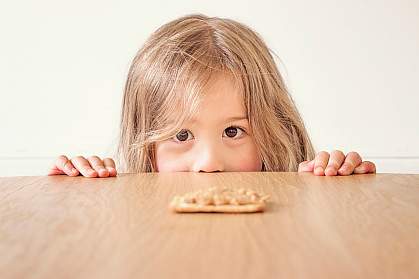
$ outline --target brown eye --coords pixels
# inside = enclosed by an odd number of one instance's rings
[[[242,128],[238,127],[231,126],[231,127],[226,128],[224,131],[226,136],[230,138],[237,138],[235,139],[241,138],[242,134],[245,132]]]
[[[176,136],[177,140],[180,141],[186,141],[188,138],[188,133],[189,131],[184,129],[180,131]]]
[[[235,137],[237,134],[237,128],[233,127],[229,127],[225,129],[226,135],[229,137]]]

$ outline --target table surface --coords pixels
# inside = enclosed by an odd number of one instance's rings
[[[58,176],[16,177],[0,177],[0,278],[219,278],[419,278],[419,175],[375,174],[328,177],[315,176],[310,173],[286,173],[260,172],[256,173],[166,173],[120,174],[114,178],[93,178]],[[245,214],[202,213],[172,213],[167,206],[174,195],[213,186],[222,186],[253,189],[272,195],[265,212]]]

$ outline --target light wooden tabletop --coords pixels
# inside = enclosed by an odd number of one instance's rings
[[[91,178],[59,176],[19,177],[0,178],[0,278],[235,278],[419,278],[419,175],[374,174],[331,177],[321,177],[310,174],[261,172],[257,173],[196,173],[120,174],[115,178]],[[241,214],[193,213],[180,214],[169,211],[168,204],[174,195],[213,186],[219,186],[251,188],[271,195],[266,211],[262,213]]]

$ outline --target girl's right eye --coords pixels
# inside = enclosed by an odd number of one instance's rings
[[[189,137],[190,134],[192,138],[192,135],[189,130],[183,129],[177,134],[176,133],[175,139],[176,141],[181,142],[187,141],[188,139],[192,139],[190,138]]]

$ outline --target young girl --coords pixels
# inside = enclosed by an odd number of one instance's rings
[[[278,70],[268,48],[258,34],[246,26],[234,20],[195,14],[179,18],[164,25],[154,32],[134,58],[127,78],[123,100],[118,153],[118,171],[135,173],[142,172],[186,171],[201,172],[242,171],[289,171],[312,172],[316,175],[342,175],[370,173],[377,172],[374,163],[362,160],[358,153],[350,152],[346,155],[340,151],[324,152],[315,152],[303,122]],[[82,175],[88,177],[111,177],[117,174],[115,163],[111,158],[100,159],[97,155],[86,158],[79,156],[69,159],[62,154],[54,163],[48,175],[65,174],[71,176]]]

